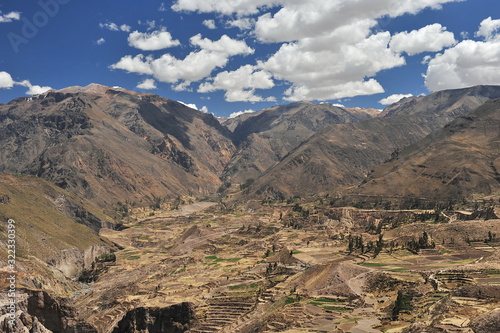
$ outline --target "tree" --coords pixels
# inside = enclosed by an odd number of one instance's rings
[[[392,311],[392,320],[398,320],[399,316],[401,312],[407,310],[405,311],[411,310],[411,304],[410,306],[411,298],[412,297],[406,296],[402,290],[398,290],[398,294]]]
[[[379,234],[379,237],[376,243],[374,251],[374,257],[375,257],[382,251],[384,244],[383,238],[383,234]]]

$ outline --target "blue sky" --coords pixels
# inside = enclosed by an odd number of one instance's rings
[[[69,86],[96,83],[153,93],[192,105],[201,110],[224,116],[243,111],[257,111],[271,106],[303,100],[380,109],[404,96],[426,94],[436,90],[465,87],[480,84],[500,84],[500,2],[496,0],[194,0],[163,1],[159,0],[88,0],[2,0],[0,7],[0,103],[6,103],[15,98]]]

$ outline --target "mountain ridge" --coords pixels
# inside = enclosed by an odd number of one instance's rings
[[[243,199],[261,197],[289,197],[298,195],[331,194],[342,192],[351,187],[359,185],[372,171],[375,166],[389,159],[400,150],[423,139],[428,135],[446,125],[449,121],[478,107],[486,100],[500,96],[500,86],[480,86],[466,89],[443,91],[423,97],[405,99],[385,109],[393,113],[384,112],[382,116],[357,123],[332,125],[315,134],[292,151],[277,164],[263,173],[241,197]]]
[[[95,85],[90,87],[91,93],[78,92],[74,93],[52,92],[28,98],[18,98],[0,108],[0,145],[6,153],[0,160],[0,170],[5,172],[30,174],[50,180],[62,187],[67,188],[86,197],[102,200],[103,206],[122,200],[139,201],[146,198],[188,195],[202,196],[213,192],[221,184],[218,175],[234,149],[229,131],[220,125],[213,116],[192,109],[180,103],[151,94],[135,93]]]

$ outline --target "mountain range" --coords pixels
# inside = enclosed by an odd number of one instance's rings
[[[500,98],[500,86],[483,86],[436,92],[426,96],[406,98],[380,112],[372,109],[346,108],[325,103],[300,102],[268,109],[219,122],[214,116],[192,109],[181,103],[154,95],[92,84],[86,87],[71,87],[37,96],[19,98],[0,106],[0,148],[4,153],[0,158],[0,172],[34,175],[47,180],[62,188],[91,200],[103,207],[126,201],[145,205],[155,200],[185,196],[201,198],[219,190],[224,191],[232,184],[245,184],[245,190],[232,197],[241,200],[256,198],[276,199],[300,195],[330,194],[339,195],[348,191],[384,196],[388,194],[383,185],[398,172],[399,177],[412,158],[417,158],[417,152],[428,154],[430,148],[445,150],[445,134],[457,126],[464,126],[463,140],[478,140],[473,128],[497,119],[483,119],[485,113],[469,114],[489,100]],[[468,190],[491,193],[494,187],[476,185],[459,190],[443,189],[462,170],[458,167],[434,172],[440,176],[429,177],[422,188],[414,188],[401,194],[421,195],[429,185],[442,196],[459,197],[468,196]],[[440,158],[428,162],[423,169],[436,168],[446,165],[455,165],[457,157],[438,151]],[[487,131],[491,138],[476,142],[476,146],[485,148],[495,156],[495,127]],[[497,170],[497,160],[493,156],[486,162],[488,170]],[[478,177],[487,177],[482,182],[488,183],[497,176],[478,172]],[[489,105],[495,117],[495,103]],[[437,184],[429,184],[432,178]]]
[[[102,207],[108,207],[118,201],[141,202],[151,201],[156,197],[161,198],[188,195],[200,197],[215,191],[220,185],[219,176],[235,150],[230,131],[225,128],[211,115],[196,111],[180,103],[154,95],[137,93],[93,84],[87,87],[72,87],[28,98],[20,98],[0,107],[0,149],[4,152],[0,158],[0,172],[28,174],[48,180],[63,188],[95,201]]]
[[[432,133],[441,129],[456,117],[460,117],[472,112],[486,101],[500,97],[500,87],[479,86],[465,89],[442,91],[421,97],[407,98],[386,108],[379,117],[356,123],[332,125],[318,132],[286,156],[277,164],[269,169],[252,184],[246,195],[252,197],[266,197],[273,198],[319,194],[342,194],[366,181],[375,167],[397,156],[402,149],[412,147]],[[389,189],[379,192],[368,190],[368,185],[364,187],[372,194],[388,195]],[[440,159],[437,163],[453,165],[455,160]],[[440,140],[440,136],[430,136],[425,142]],[[447,194],[454,198],[462,194],[448,190]],[[421,193],[427,191],[423,187],[417,192]],[[499,135],[495,130],[491,135]],[[436,184],[437,188],[446,186]]]

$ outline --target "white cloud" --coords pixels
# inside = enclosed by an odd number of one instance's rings
[[[424,57],[421,62],[423,64],[428,64],[429,62],[432,58],[432,56],[428,55],[424,56]]]
[[[205,20],[202,22],[204,26],[205,26],[209,29],[212,29],[210,30],[216,29],[215,21],[213,20]]]
[[[129,46],[137,48],[146,51],[150,51],[159,50],[171,47],[180,45],[180,42],[178,40],[174,40],[169,32],[164,28],[160,30],[149,33],[143,33],[136,31],[133,32],[129,35],[128,40]]]
[[[137,88],[146,90],[150,90],[157,89],[156,83],[154,79],[145,79],[137,85]]]
[[[401,53],[405,51],[408,55],[412,55],[424,52],[436,52],[440,51],[444,48],[457,44],[453,33],[445,30],[447,29],[440,24],[436,23],[435,24],[429,25],[418,30],[414,30],[410,32],[403,32],[396,34],[391,38],[390,47],[393,51]]]
[[[52,89],[51,87],[47,86],[31,85],[26,93],[28,95],[35,95],[42,94]]]
[[[201,38],[201,34],[198,34],[190,38],[190,42],[192,45],[200,47],[201,49],[213,52],[223,53],[229,55],[229,56],[241,54],[253,54],[254,50],[247,45],[245,41],[237,40],[233,39],[226,35],[224,35],[217,41],[213,41],[206,38]]]
[[[355,1],[347,0],[332,0],[328,1],[320,0],[297,1],[291,0],[283,0],[284,6],[274,16],[269,13],[259,17],[255,31],[258,38],[267,42],[289,42],[311,37],[318,37],[329,33],[343,26],[349,25],[356,21],[373,20],[386,16],[395,17],[408,13],[414,14],[427,7],[435,7],[445,3],[461,1],[463,0],[402,0],[398,1],[392,0],[359,0]]]
[[[172,9],[176,11],[195,11],[205,13],[214,12],[229,15],[235,13],[242,15],[251,14],[255,14],[259,12],[259,8],[264,7],[272,7],[285,1],[282,0],[278,1],[266,0],[177,0]]]
[[[185,103],[181,101],[177,101],[180,103],[186,106],[196,110],[200,111],[204,113],[208,113],[208,108],[205,106],[204,106],[200,109],[198,108],[196,104]]]
[[[191,87],[190,89],[191,81],[181,81],[171,86],[171,88],[175,91],[179,92],[182,91],[192,91]]]
[[[500,37],[496,39],[485,41],[464,40],[452,48],[447,49],[442,53],[438,54],[429,61],[427,71],[425,77],[425,83],[427,87],[431,91],[460,88],[483,84],[500,85]]]
[[[393,94],[379,101],[380,104],[385,105],[390,105],[398,102],[404,98],[413,97],[413,95],[411,94]]]
[[[101,45],[105,43],[107,41],[103,38],[101,38],[96,41],[97,45]]]
[[[28,91],[24,92],[28,95],[35,95],[42,94],[52,89],[51,87],[46,86],[32,85],[29,80],[23,80],[25,81],[17,82],[15,83],[18,85],[20,85],[29,88]]]
[[[227,21],[226,27],[237,27],[243,30],[254,29],[247,35],[263,43],[278,43],[278,50],[266,59],[261,59],[235,70],[218,73],[199,86],[199,92],[224,90],[226,101],[255,101],[270,100],[255,92],[259,89],[271,89],[276,84],[287,85],[284,98],[288,101],[309,100],[328,100],[381,93],[385,90],[375,77],[381,71],[405,65],[405,58],[390,47],[391,34],[378,25],[379,19],[396,17],[406,14],[415,14],[426,8],[438,8],[443,4],[462,0],[299,0],[175,0],[172,10],[222,14],[217,16],[221,22]],[[228,63],[231,56],[253,54],[254,50],[243,41],[233,39],[225,35],[217,41],[207,39],[198,34],[190,39],[191,45],[199,48],[180,60],[169,53],[155,59],[141,55],[124,57],[112,67],[152,76],[159,81],[171,83],[174,90],[186,90],[192,84],[210,76],[215,70],[223,69]],[[408,46],[403,50],[410,53],[424,48],[417,37],[437,28],[438,37],[425,45],[425,50],[440,50],[455,43],[454,36],[439,25],[434,25],[406,34],[411,35],[413,49]],[[208,20],[203,23],[208,27],[215,26],[215,22]]]
[[[230,57],[241,54],[248,54],[253,53],[253,49],[249,48],[245,42],[232,39],[225,35],[218,41],[212,41],[208,39],[202,39],[200,34],[191,38],[192,45],[202,48],[200,50],[191,52],[183,59],[179,59],[167,53],[156,59],[151,56],[145,56],[141,54],[134,57],[128,55],[121,58],[117,63],[110,66],[113,69],[121,69],[133,73],[153,75],[158,81],[176,84],[173,89],[177,91],[186,90],[191,82],[199,81],[208,76],[217,68],[223,68],[228,62]]]
[[[109,29],[107,30],[114,31],[119,31],[130,32],[131,28],[129,25],[123,24],[119,26],[115,23],[111,23],[113,22],[109,23],[101,23],[98,25],[102,28]]]
[[[428,7],[436,8],[442,4],[461,0],[359,0],[355,1],[343,0],[312,0],[304,1],[284,0],[283,7],[274,14],[268,13],[260,16],[256,23],[254,32],[256,37],[263,42],[283,43],[280,49],[266,61],[259,62],[259,67],[271,73],[275,79],[288,82],[292,85],[285,93],[285,101],[312,100],[329,100],[384,92],[384,89],[374,77],[378,72],[407,64],[405,60],[399,53],[390,49],[389,44],[391,37],[389,32],[374,32],[378,19],[384,17],[396,17],[407,13],[414,14]]]
[[[0,71],[0,89],[10,89],[16,85],[23,86],[29,88],[26,92],[27,95],[35,95],[44,93],[53,88],[46,86],[43,87],[38,85],[32,85],[29,80],[25,80],[18,82],[13,80],[11,75],[4,71]]]
[[[130,32],[131,28],[129,25],[123,24],[120,26],[120,30],[126,32]]]
[[[124,70],[130,73],[146,74],[151,75],[154,73],[151,67],[151,63],[154,59],[150,56],[146,57],[141,54],[134,57],[127,55],[121,58],[119,62],[110,66],[110,68],[115,69],[119,69]]]
[[[1,71],[0,74],[0,88],[7,89],[9,89],[13,87],[15,83],[10,74],[4,71]]]
[[[235,112],[230,114],[229,116],[230,120],[231,118],[235,118],[243,114],[253,113],[257,111],[255,111],[250,109],[247,109],[247,110]]]
[[[165,3],[161,3],[160,7],[159,7],[158,11],[163,12],[167,11],[167,7],[166,7]]]
[[[175,83],[181,80],[192,82],[198,81],[210,75],[214,69],[224,67],[228,61],[228,55],[222,53],[203,50],[191,53],[183,59],[177,59],[169,54],[165,54],[151,63],[151,67],[155,77],[163,82]]]
[[[235,20],[229,21],[227,23],[228,27],[236,27],[240,29],[241,30],[247,30],[252,29],[255,23],[255,20],[251,18],[240,18]]]
[[[400,55],[395,53],[388,48],[390,35],[387,31],[366,37],[356,33],[354,26],[349,41],[339,41],[335,44],[321,43],[319,39],[313,42],[309,39],[297,43],[283,44],[279,51],[269,58],[266,62],[260,63],[260,67],[272,73],[276,79],[292,82],[292,87],[285,92],[287,101],[314,100],[326,100],[363,95],[367,95],[384,92],[383,88],[372,76],[382,70],[404,65],[406,61]],[[364,29],[363,22],[359,22],[360,30]],[[322,44],[329,47],[321,48]],[[326,36],[327,40],[332,36]]]
[[[272,102],[277,100],[273,97],[264,98],[260,96],[255,94],[255,89],[249,89],[245,89],[237,90],[236,89],[228,90],[225,94],[225,100],[229,102],[249,102],[253,103],[258,102],[265,102],[263,101]]]
[[[486,18],[488,19],[483,20],[480,24],[479,30],[476,32],[476,36],[483,37],[484,39],[488,41],[497,38],[500,28],[500,19],[494,20],[493,21],[491,17]]]
[[[161,82],[174,83],[181,81],[187,81],[182,84],[180,90],[184,90],[191,82],[198,81],[210,75],[215,68],[223,68],[227,63],[228,59],[228,55],[217,52],[212,52],[204,50],[191,53],[183,59],[178,59],[169,54],[165,54],[159,58],[154,59],[150,56],[146,57],[141,54],[134,57],[128,55],[122,58],[118,63],[111,65],[111,69],[120,69],[125,70],[131,73],[146,74],[152,75]]]
[[[13,21],[16,21],[20,20],[20,12],[10,12],[6,14],[2,14],[1,10],[0,13],[0,23],[9,23]]]
[[[217,90],[225,90],[226,92],[225,97],[227,102],[250,102],[275,101],[274,97],[263,98],[254,94],[255,89],[269,89],[275,86],[272,76],[269,72],[258,70],[255,66],[245,65],[236,70],[231,72],[225,71],[217,74],[215,78],[211,79],[212,83],[206,82],[200,85],[198,91],[203,93],[216,91]]]

